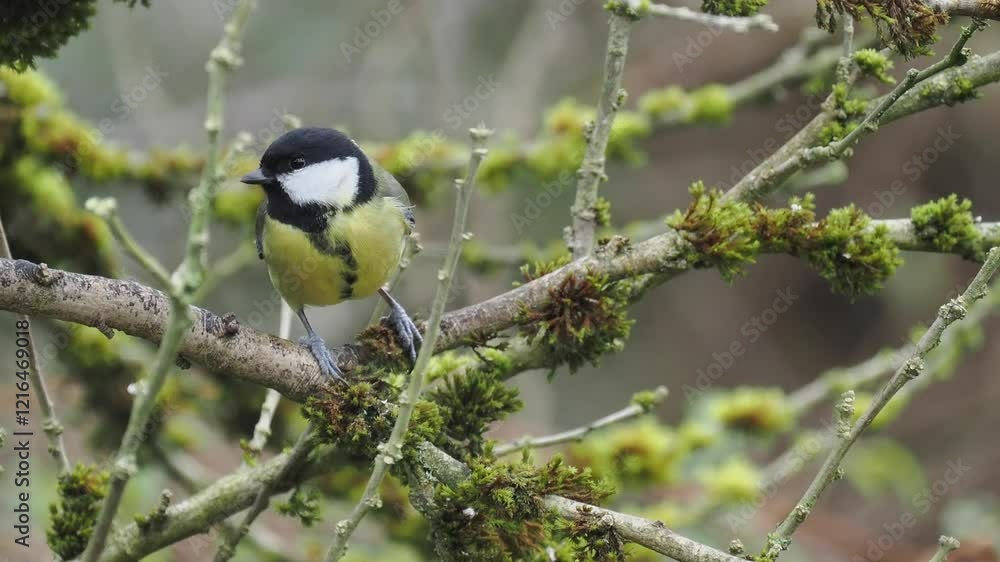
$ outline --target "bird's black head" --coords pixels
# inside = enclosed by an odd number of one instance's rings
[[[260,161],[260,168],[243,177],[242,183],[262,185],[267,193],[269,214],[284,222],[301,222],[301,216],[322,214],[332,210],[346,210],[369,201],[374,195],[376,187],[371,163],[355,142],[339,131],[333,129],[308,127],[293,130],[282,135],[267,148]]]

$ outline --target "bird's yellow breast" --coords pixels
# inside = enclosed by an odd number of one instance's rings
[[[296,310],[304,305],[321,306],[333,305],[348,299],[369,297],[387,281],[398,264],[407,230],[402,206],[392,198],[378,198],[347,212],[339,211],[331,218],[325,231],[313,234],[267,217],[264,224],[263,237],[264,256],[272,283],[289,305]]]

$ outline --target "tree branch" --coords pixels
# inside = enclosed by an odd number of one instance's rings
[[[987,295],[989,282],[1000,265],[1000,248],[992,248],[983,266],[962,295],[940,307],[937,318],[926,331],[888,382],[873,398],[867,409],[849,431],[845,426],[841,440],[828,456],[814,479],[791,513],[779,524],[775,532],[769,535],[763,554],[766,560],[776,560],[780,553],[788,548],[792,535],[804,521],[823,493],[836,478],[841,469],[840,464],[851,447],[895,394],[909,381],[917,377],[924,369],[924,358],[939,342],[944,331],[955,321],[965,317],[969,306]],[[842,423],[846,425],[850,415],[842,415]],[[845,414],[848,407],[845,403],[841,408],[841,414]],[[850,409],[853,414],[853,404]]]
[[[19,349],[15,354],[15,366],[18,370],[14,376],[23,382],[15,382],[15,388],[26,395],[29,386],[35,392],[43,416],[42,426],[49,444],[48,450],[56,462],[59,474],[70,472],[70,464],[62,434],[64,429],[57,415],[52,401],[47,389],[44,375],[39,364],[41,358],[37,353],[29,317],[23,314],[18,314],[15,333],[18,342],[24,338],[26,346],[18,345]],[[0,258],[10,259],[11,254],[3,224],[0,219]],[[21,348],[27,356],[21,356]],[[27,373],[26,382],[23,373]]]
[[[686,7],[675,7],[662,4],[652,3],[649,6],[649,13],[656,16],[667,17],[690,22],[695,22],[718,27],[741,33],[756,29],[762,29],[773,32],[778,31],[778,27],[770,15],[760,14],[748,17],[736,17],[699,12]]]
[[[614,424],[630,420],[649,412],[655,404],[662,402],[669,392],[665,386],[659,386],[652,393],[651,397],[652,403],[636,403],[635,401],[624,408],[593,421],[586,425],[551,435],[538,438],[526,437],[495,447],[493,455],[500,457],[526,449],[542,448],[570,442],[579,442],[592,432]]]
[[[576,198],[571,210],[573,221],[571,234],[568,238],[575,259],[591,254],[594,246],[597,223],[596,207],[600,183],[607,180],[605,169],[606,150],[615,116],[625,101],[627,94],[621,87],[633,19],[628,16],[611,13],[604,68],[604,79],[594,122],[588,124],[585,134],[588,141],[583,160],[577,174]]]

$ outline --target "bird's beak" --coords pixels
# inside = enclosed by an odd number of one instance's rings
[[[274,179],[264,174],[261,169],[257,169],[240,178],[242,183],[254,185],[260,185],[268,183]]]

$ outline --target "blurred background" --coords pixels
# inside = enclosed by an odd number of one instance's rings
[[[400,11],[381,24],[374,13],[391,3],[303,0],[294,3],[260,2],[250,21],[243,52],[245,63],[229,80],[225,106],[227,136],[249,130],[257,155],[282,130],[277,117],[290,112],[309,125],[338,126],[373,147],[385,147],[422,129],[463,144],[466,130],[482,121],[496,130],[498,146],[540,135],[547,111],[569,97],[590,106],[598,99],[608,19],[598,0],[398,0]],[[968,282],[978,267],[955,256],[905,253],[905,263],[879,294],[854,300],[835,294],[800,259],[766,255],[730,286],[713,270],[691,272],[653,291],[630,311],[635,323],[625,350],[571,375],[563,368],[550,384],[544,372],[523,373],[515,379],[526,408],[491,431],[499,441],[571,428],[623,407],[638,390],[667,385],[672,395],[655,411],[658,423],[612,429],[614,439],[684,440],[700,426],[698,401],[685,393],[737,341],[744,347],[707,394],[743,386],[776,387],[791,393],[830,369],[854,365],[889,347],[904,346],[914,325],[932,320],[938,306]],[[790,560],[914,560],[930,558],[940,533],[956,534],[966,545],[962,560],[997,560],[987,545],[1000,546],[1000,437],[997,321],[983,321],[985,342],[966,351],[949,379],[915,392],[893,423],[872,433],[854,460],[857,475],[833,486],[798,533]],[[59,87],[67,107],[102,130],[107,140],[137,151],[189,144],[196,155],[204,145],[205,57],[218,41],[228,3],[177,0],[135,9],[100,1],[93,26],[39,66]],[[923,112],[886,126],[862,143],[843,171],[835,167],[815,189],[818,215],[851,202],[866,210],[884,208],[879,218],[908,217],[911,206],[953,193],[973,200],[973,212],[988,221],[1000,219],[997,176],[1000,87],[985,86],[978,101]],[[763,99],[737,106],[727,123],[663,127],[636,143],[640,153],[613,160],[601,192],[611,203],[615,227],[658,219],[688,204],[691,181],[724,187],[814,115],[820,98],[808,91],[826,67],[815,67],[804,77],[767,90]],[[800,418],[794,431],[726,436],[724,450],[678,467],[654,455],[647,469],[664,473],[621,483],[617,506],[654,517],[721,548],[737,537],[753,552],[799,497],[817,468],[815,461],[764,494],[738,494],[746,482],[737,468],[724,472],[728,450],[763,468],[788,446],[796,432],[830,419],[833,403],[827,400]],[[251,435],[263,392],[195,369],[178,373],[144,470],[131,482],[121,514],[148,511],[166,486],[185,498],[173,469],[203,483],[239,467],[238,439]],[[631,106],[649,89],[739,83],[802,43],[802,30],[815,27],[812,3],[774,2],[764,10],[773,15],[781,31],[713,32],[699,24],[652,18],[635,26],[624,79]],[[87,351],[72,362],[63,350],[44,364],[63,419],[72,460],[105,463],[120,439],[129,401],[127,386],[149,359],[151,346],[119,334],[111,341],[38,319],[40,344]],[[561,237],[573,198],[571,186],[541,206],[539,183],[514,179],[504,189],[481,193],[473,202],[469,226],[484,247],[516,248],[527,239],[542,247]],[[180,259],[186,224],[181,197],[157,197],[129,182],[97,182],[84,179],[72,182],[78,204],[93,194],[117,197],[125,221],[140,242],[172,268]],[[403,278],[396,297],[418,315],[426,315],[452,214],[447,175],[419,199],[417,222],[425,248]],[[334,522],[352,505],[345,498],[324,509],[322,522],[307,530],[293,520],[269,512],[255,527],[256,548],[242,546],[236,560],[269,560],[260,552],[283,551],[288,560],[318,560]],[[277,309],[260,307],[273,297],[264,266],[251,260],[222,282],[204,305],[211,310],[260,319],[257,329],[278,333]],[[10,524],[0,528],[0,559],[30,562],[50,559],[42,533],[54,493],[54,472],[37,434],[32,482],[34,522],[31,550],[15,547]],[[505,291],[520,276],[515,265],[462,270],[449,308],[459,308]],[[371,519],[356,536],[351,555],[372,560],[422,560],[422,551]],[[314,311],[311,321],[331,343],[350,341],[369,318],[372,299]],[[17,256],[72,268],[30,230],[16,199],[0,199]],[[148,560],[209,561],[215,540],[201,535],[159,552]],[[302,421],[296,404],[281,403],[270,450],[288,445]],[[735,480],[736,496],[696,516],[689,513],[712,489],[705,474]],[[247,238],[247,229],[219,226],[212,241],[212,256],[225,256]],[[753,338],[744,326],[772,308],[779,292],[797,297]],[[7,473],[0,482],[0,506],[11,513],[13,455],[9,444],[0,454]],[[969,43],[976,54],[1000,50],[1000,36],[988,29]],[[916,521],[897,537],[888,530],[907,512]],[[889,205],[882,199],[896,180],[906,187]],[[13,350],[12,329],[0,330],[0,349]],[[896,76],[910,64],[925,67],[933,58],[897,62]],[[122,255],[122,275],[145,279]],[[520,222],[530,205],[540,205],[540,217]],[[584,462],[596,452],[581,447],[569,453]],[[943,33],[940,53],[956,35],[954,25]],[[942,135],[948,148],[928,153]],[[13,315],[0,314],[0,325],[13,326]],[[838,39],[820,36],[817,49]],[[224,190],[248,189],[230,181]]]

